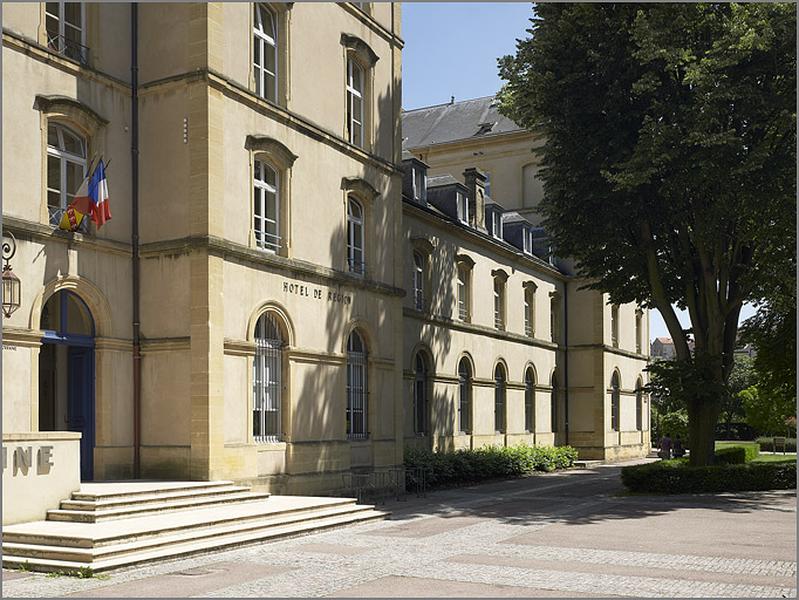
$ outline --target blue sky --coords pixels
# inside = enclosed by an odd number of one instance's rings
[[[451,95],[460,100],[495,94],[502,84],[497,71],[497,57],[515,53],[516,39],[527,37],[526,29],[530,26],[529,19],[532,15],[532,4],[527,2],[510,3],[454,2],[450,3],[406,2],[402,4],[402,33],[405,43],[403,54],[403,108],[407,110],[424,106],[449,102]],[[659,311],[650,311],[650,339],[669,335]],[[743,306],[742,320],[752,315],[755,310],[750,306]],[[682,312],[677,314],[684,327],[690,326],[687,313]]]
[[[515,53],[515,40],[526,36],[525,30],[530,26],[528,19],[533,15],[531,3],[485,3],[459,2],[447,3],[405,2],[402,6],[402,36],[405,42],[403,53],[403,109],[410,109],[448,102],[453,95],[460,100],[495,94],[501,85],[497,72],[497,57]]]

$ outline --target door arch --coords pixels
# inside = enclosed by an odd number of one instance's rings
[[[87,305],[77,294],[66,290],[60,290],[50,296],[42,308],[39,327],[43,331],[42,344],[39,355],[39,431],[76,431],[81,433],[80,450],[81,480],[93,479],[93,456],[95,440],[95,321]]]

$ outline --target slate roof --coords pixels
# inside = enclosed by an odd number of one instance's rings
[[[433,176],[428,176],[427,181],[427,185],[428,189],[432,187],[444,186],[459,183],[457,179],[448,174]]]
[[[494,95],[485,97],[403,111],[402,116],[403,148],[414,148],[466,139],[522,130],[516,123],[500,114],[494,101]]]

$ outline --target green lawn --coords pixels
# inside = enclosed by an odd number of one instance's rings
[[[756,459],[751,462],[792,462],[797,460],[797,453],[775,454],[768,454],[760,453]],[[757,442],[751,441],[716,441],[715,446],[716,450],[727,447],[740,446],[758,446]]]

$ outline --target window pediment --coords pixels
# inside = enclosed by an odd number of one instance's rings
[[[509,276],[507,272],[502,269],[495,269],[491,271],[491,273],[492,277],[497,278],[504,282],[508,280]]]
[[[287,169],[291,167],[298,157],[291,152],[287,147],[280,142],[267,136],[253,135],[248,135],[245,144],[245,148],[252,151],[266,154],[273,162],[276,167],[280,169]]]
[[[349,50],[353,52],[361,64],[370,68],[374,66],[380,57],[370,48],[368,44],[359,38],[353,35],[342,33],[340,43]]]
[[[99,129],[110,123],[90,107],[74,98],[58,95],[36,95],[33,108],[51,117],[62,117],[82,127],[88,135],[93,137]]]
[[[472,259],[469,255],[463,254],[458,254],[456,257],[456,262],[465,266],[470,269],[474,267],[475,263],[474,259]]]
[[[349,193],[354,193],[361,198],[369,201],[373,201],[381,194],[369,183],[363,179],[355,177],[343,177],[341,184],[341,189]]]
[[[412,247],[416,250],[420,252],[424,255],[431,255],[436,245],[429,239],[424,237],[413,237],[411,240]]]

